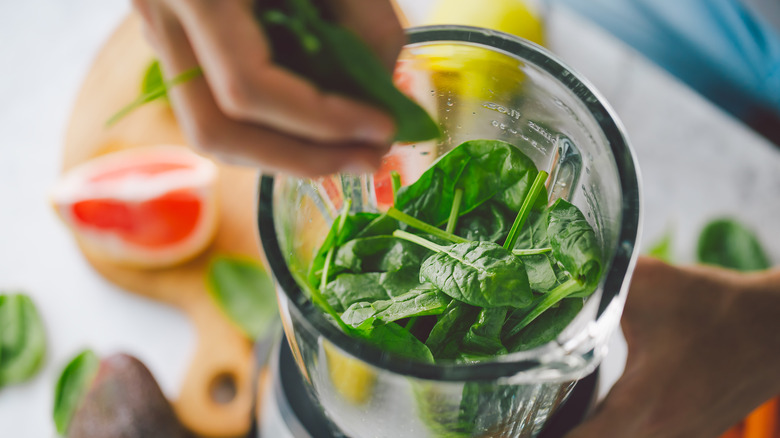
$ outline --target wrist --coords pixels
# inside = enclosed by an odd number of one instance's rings
[[[766,366],[759,367],[766,370],[766,382],[771,385],[775,393],[780,393],[780,268],[775,270],[758,273],[742,274],[742,278],[737,284],[735,290],[735,308],[738,315],[734,324],[743,325],[749,337],[745,339],[764,352],[764,359]]]

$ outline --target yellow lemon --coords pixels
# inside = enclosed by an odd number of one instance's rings
[[[500,31],[515,35],[532,41],[540,45],[544,43],[543,25],[538,13],[523,0],[439,0],[434,7],[433,13],[426,24],[454,24],[476,26]]]
[[[354,404],[362,404],[369,401],[373,392],[376,380],[376,373],[369,367],[360,361],[351,357],[346,356],[342,352],[327,341],[323,341],[322,345],[325,353],[330,378],[333,385],[337,392],[348,401]]]

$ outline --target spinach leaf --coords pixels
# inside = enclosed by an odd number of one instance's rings
[[[438,320],[432,329],[425,343],[428,347],[436,359],[453,359],[458,357],[461,343],[466,334],[478,316],[479,309],[460,302],[456,300],[452,300]]]
[[[46,341],[44,327],[34,304],[28,296],[21,294],[0,295],[0,388],[6,385],[23,382],[34,376],[40,368],[46,351]]]
[[[439,137],[440,129],[424,109],[398,90],[394,85],[390,74],[363,41],[354,34],[336,24],[331,13],[322,2],[313,3],[308,0],[270,0],[257,3],[257,14],[267,35],[276,63],[310,80],[321,89],[341,94],[376,105],[390,113],[395,119],[397,126],[396,141],[417,142]]]
[[[56,428],[59,434],[63,435],[67,433],[68,427],[76,411],[79,407],[98,371],[100,361],[97,355],[90,350],[85,350],[69,362],[58,379],[55,389],[53,415]]]
[[[491,199],[513,211],[518,211],[537,173],[534,163],[517,148],[509,143],[496,140],[473,140],[462,143],[440,158],[427,169],[416,182],[400,189],[397,195],[396,208],[424,222],[436,225],[443,225],[448,219],[457,189],[463,189],[463,195],[459,210],[459,215],[464,215]]]
[[[330,229],[318,251],[312,260],[308,275],[308,282],[315,287],[320,287],[322,280],[322,273],[328,259],[328,253],[335,251],[336,248],[354,237],[363,228],[379,217],[378,213],[359,213],[352,215],[348,213],[351,207],[351,200],[347,200],[344,205],[342,212],[333,222]]]
[[[503,247],[509,250],[513,249],[518,238],[519,234],[540,194],[549,175],[546,171],[539,171],[536,176],[533,183],[527,194],[508,234],[507,239],[503,245]]]
[[[510,317],[502,330],[506,333],[517,333],[513,336],[504,338],[504,344],[510,352],[529,350],[554,340],[576,316],[583,307],[583,298],[569,298],[561,301],[557,307],[550,308],[523,329],[517,330],[516,326],[523,318]]]
[[[500,340],[500,335],[507,313],[507,307],[496,307],[494,308],[481,308],[476,322],[470,327],[463,340],[462,347],[462,353],[485,356],[492,356],[508,352]]]
[[[378,347],[386,351],[424,362],[430,363],[434,363],[434,358],[429,348],[408,331],[394,322],[371,327],[368,331],[356,331],[357,336]]]
[[[718,219],[706,224],[699,237],[697,253],[699,261],[703,263],[743,271],[756,271],[770,268],[771,264],[764,250],[753,232],[737,221],[729,219]]]
[[[547,235],[555,257],[574,278],[587,288],[583,293],[591,293],[597,284],[601,273],[602,253],[594,231],[581,212],[577,207],[562,199],[558,199],[548,210],[547,218],[548,222]]]
[[[376,236],[372,237],[359,238],[348,241],[337,250],[334,260],[334,266],[357,273],[368,272],[396,271],[406,266],[418,266],[430,252],[421,247],[391,236]]]
[[[542,211],[531,211],[526,222],[527,224],[520,232],[514,248],[522,249],[543,248],[551,247],[547,235],[548,209]]]
[[[509,319],[514,322],[503,330],[505,338],[511,338],[534,321],[538,317],[561,301],[566,298],[579,296],[579,292],[583,291],[583,285],[576,280],[572,279],[560,285],[545,295],[539,297],[526,309],[521,309],[513,312]]]
[[[420,276],[454,299],[476,306],[487,307],[499,307],[503,306],[522,307],[527,306],[532,301],[532,294],[523,263],[509,251],[497,244],[490,242],[472,242],[441,246],[413,234],[399,230],[392,233],[396,237],[402,238],[430,249],[435,253],[424,261],[420,269]]]
[[[207,274],[206,284],[210,295],[226,315],[251,339],[257,339],[276,321],[278,312],[274,284],[261,265],[256,261],[244,258],[231,258],[223,256],[217,256],[211,261]]]
[[[378,300],[388,299],[389,296],[385,288],[381,285],[382,273],[375,273],[355,274],[347,273],[339,275],[336,279],[328,283],[322,292],[330,305],[337,311],[342,311],[355,303],[366,301],[372,302]]]
[[[387,300],[379,300],[372,302],[360,302],[352,304],[341,316],[344,322],[357,328],[368,319],[372,319],[386,323],[412,317],[442,314],[451,300],[431,285],[425,284],[407,293]]]
[[[664,235],[655,243],[651,247],[646,254],[650,256],[667,263],[673,263],[673,234],[671,228],[664,233]]]
[[[164,90],[160,98],[167,99],[167,89],[158,59],[154,59],[147,68],[141,83],[141,93],[144,94],[151,93],[158,89],[162,89]]]
[[[153,63],[147,70],[144,77],[142,85],[142,90],[137,98],[118,111],[106,121],[106,126],[110,127],[138,108],[150,102],[167,97],[167,90],[175,86],[189,81],[202,75],[202,71],[200,67],[195,67],[181,73],[170,80],[159,82],[162,77],[158,64]],[[160,79],[155,77],[159,73]],[[157,86],[152,88],[153,84]]]
[[[400,222],[443,240],[456,243],[463,243],[468,242],[468,240],[436,227],[420,220],[399,210],[392,206],[387,212],[388,216],[392,217]]]
[[[371,272],[358,274],[348,273],[343,273],[327,284],[322,293],[329,304],[337,311],[343,311],[358,302],[364,301],[371,302],[401,296],[416,288],[420,287],[419,270],[410,266],[396,271],[388,272]]]
[[[397,297],[421,286],[421,282],[419,276],[419,269],[415,266],[408,266],[396,271],[387,272],[380,274],[380,283],[390,297]]]
[[[468,240],[475,241],[490,241],[496,243],[504,241],[512,224],[510,216],[500,203],[489,201],[484,203],[469,213],[460,218],[454,233]]]
[[[393,234],[391,233],[399,228],[399,222],[385,213],[376,217],[359,231],[355,236],[355,238],[362,238]]]
[[[534,254],[520,257],[526,269],[531,289],[538,292],[544,293],[549,291],[555,287],[558,283],[557,275],[553,267],[554,261],[546,254]]]

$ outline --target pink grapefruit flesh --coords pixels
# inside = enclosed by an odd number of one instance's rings
[[[215,232],[217,213],[215,186],[217,172],[215,164],[183,147],[158,146],[125,150],[95,158],[67,172],[56,187],[53,198],[57,211],[85,249],[91,254],[116,263],[152,268],[171,266],[195,256],[209,244]]]

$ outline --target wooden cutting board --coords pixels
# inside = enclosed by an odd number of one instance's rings
[[[114,266],[89,253],[84,253],[96,271],[126,290],[178,308],[188,316],[196,328],[198,338],[197,347],[174,407],[184,425],[202,436],[226,437],[245,435],[250,427],[253,392],[251,387],[254,367],[251,342],[225,318],[208,296],[204,281],[207,264],[214,254],[240,255],[261,258],[254,216],[257,173],[252,170],[219,165],[218,187],[220,206],[219,228],[212,244],[203,254],[181,266],[163,270],[139,270]],[[159,144],[186,145],[170,109],[165,102],[155,102],[139,109],[110,128],[105,127],[106,119],[136,97],[146,68],[154,55],[143,38],[139,18],[132,14],[123,21],[101,50],[85,80],[73,109],[66,136],[63,157],[63,171],[94,157],[120,149]],[[213,387],[226,379],[235,381],[236,395],[228,402],[219,403],[212,396]],[[143,323],[143,315],[139,315],[139,323]]]

